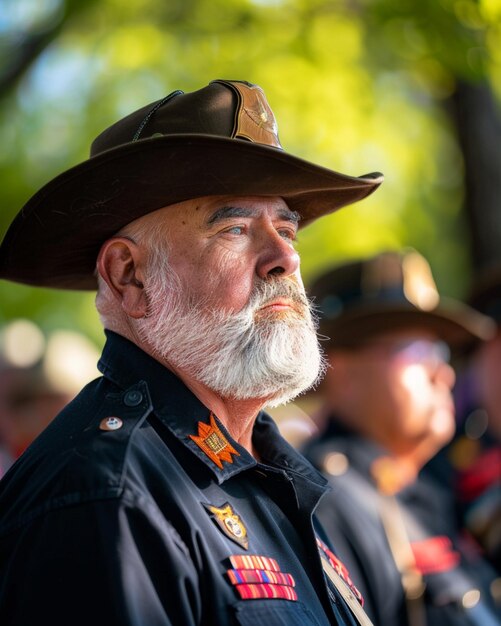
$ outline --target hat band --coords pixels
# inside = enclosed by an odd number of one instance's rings
[[[178,95],[182,95],[184,92],[180,90],[176,90],[168,95],[158,102],[156,104],[147,114],[140,124],[137,130],[132,139],[132,143],[138,140],[143,130],[155,112],[162,106],[173,98]]]

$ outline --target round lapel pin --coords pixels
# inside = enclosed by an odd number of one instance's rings
[[[120,429],[123,425],[123,421],[120,418],[112,416],[113,417],[107,417],[101,420],[99,428],[105,431],[112,431]]]

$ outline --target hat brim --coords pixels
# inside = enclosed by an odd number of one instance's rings
[[[180,134],[151,138],[123,145],[102,153],[64,172],[48,183],[29,200],[11,224],[0,249],[0,277],[29,285],[82,290],[96,288],[95,263],[101,244],[130,222],[148,213],[169,205],[199,197],[214,195],[280,196],[301,215],[301,226],[369,195],[381,184],[383,177],[377,173],[358,178],[345,175],[313,164],[278,149],[259,144],[217,136]]]
[[[469,349],[479,342],[491,339],[495,332],[495,325],[492,320],[457,301],[442,298],[439,305],[435,309],[427,311],[419,309],[410,304],[401,304],[359,307],[355,310],[348,311],[335,320],[323,320],[320,325],[320,332],[328,337],[328,344],[325,348],[347,348],[359,346],[377,335],[389,332],[414,328],[423,328],[432,332],[439,338],[447,343],[453,351],[460,353]]]

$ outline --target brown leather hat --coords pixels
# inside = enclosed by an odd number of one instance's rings
[[[358,346],[377,335],[399,329],[422,327],[429,329],[456,350],[465,350],[478,341],[492,338],[495,326],[491,320],[460,301],[440,297],[429,265],[425,258],[414,250],[410,249],[402,252],[384,252],[370,258],[353,261],[336,267],[319,276],[309,290],[320,315],[320,333],[329,337],[329,347],[349,348]]]
[[[129,115],[106,130],[93,142],[90,159],[63,173],[48,183],[29,200],[13,221],[0,247],[0,277],[33,285],[74,289],[94,289],[96,285],[94,274],[96,257],[103,242],[133,220],[160,208],[193,198],[212,195],[251,195],[283,197],[290,207],[300,213],[304,225],[323,215],[368,196],[381,184],[383,177],[379,172],[358,177],[347,176],[302,160],[285,152],[280,145],[274,116],[260,87],[245,82],[218,80],[191,94],[178,91]]]

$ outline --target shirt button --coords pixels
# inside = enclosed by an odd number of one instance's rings
[[[347,472],[349,466],[349,462],[347,458],[343,453],[337,452],[329,452],[325,457],[323,461],[323,465],[325,470],[330,474],[334,476],[340,476]]]
[[[471,589],[464,594],[462,600],[462,604],[465,609],[472,609],[477,605],[480,600],[481,596],[479,589]]]
[[[143,398],[143,394],[136,390],[131,390],[126,393],[124,397],[124,403],[126,406],[133,407],[138,405],[142,402]]]

